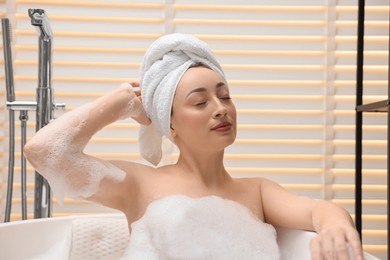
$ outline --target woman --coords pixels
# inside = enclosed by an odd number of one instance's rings
[[[224,149],[235,141],[236,133],[236,109],[230,97],[227,83],[223,73],[207,45],[194,37],[187,35],[175,34],[162,37],[152,44],[145,56],[141,73],[141,94],[137,83],[128,84],[82,107],[65,114],[42,129],[26,144],[25,153],[28,160],[49,182],[57,196],[81,197],[124,212],[128,221],[131,239],[126,256],[132,259],[239,259],[278,259],[274,228],[270,225],[296,229],[313,230],[319,234],[311,242],[311,259],[349,259],[349,251],[353,251],[354,259],[364,259],[358,234],[349,215],[345,210],[326,201],[317,201],[291,194],[274,182],[261,178],[232,178],[223,165]],[[141,124],[140,141],[142,155],[153,164],[158,164],[161,157],[161,136],[166,135],[178,148],[181,154],[175,164],[156,167],[125,161],[107,161],[84,154],[83,149],[93,135],[102,128],[115,121],[129,116]]]

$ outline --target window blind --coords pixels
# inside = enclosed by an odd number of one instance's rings
[[[354,216],[354,151],[357,5],[353,0],[325,1],[298,0],[293,2],[284,0],[267,0],[260,3],[248,0],[206,1],[173,0],[105,1],[2,0],[0,12],[13,20],[13,28],[16,96],[18,100],[35,100],[35,90],[37,83],[37,35],[29,20],[27,8],[44,8],[48,14],[54,34],[54,47],[53,82],[56,102],[66,102],[68,111],[88,102],[118,87],[121,82],[137,80],[142,57],[148,46],[158,37],[166,33],[178,32],[194,34],[211,46],[225,71],[238,114],[238,134],[236,142],[226,150],[225,166],[234,177],[262,176],[274,180],[296,194],[330,200],[344,207]],[[386,115],[377,113],[364,114],[363,136],[363,235],[364,249],[382,259],[386,259]],[[387,0],[366,1],[364,103],[385,99],[387,95],[388,7]],[[144,162],[138,153],[137,138],[138,125],[132,119],[114,123],[98,133],[87,147],[87,153],[106,159],[120,159]],[[76,201],[66,198],[63,205],[54,204],[54,216],[111,212],[111,210],[83,201]],[[7,147],[7,123],[0,124],[3,147],[0,156],[2,207],[5,195]],[[15,196],[12,219],[20,219],[19,166],[20,153],[19,149],[16,172]],[[29,166],[28,181],[29,213],[33,212],[33,169]],[[164,163],[173,162],[177,159],[177,149],[164,156]],[[30,112],[29,137],[35,132],[34,114]],[[2,120],[8,116],[2,101],[0,113]],[[1,98],[4,102],[4,87],[1,87]],[[5,86],[1,70],[1,86]],[[57,116],[64,112],[56,111]]]

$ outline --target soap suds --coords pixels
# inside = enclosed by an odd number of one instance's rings
[[[131,117],[135,117],[140,114],[144,112],[143,110],[144,110],[143,106],[139,98],[134,91],[138,88],[134,88],[131,84],[127,83],[123,83],[120,87],[125,87],[128,89],[129,93],[130,96],[129,101],[123,110],[123,115],[119,118],[121,119],[125,119]]]
[[[35,147],[42,147],[37,152],[42,154],[40,157],[41,162],[37,163],[39,166],[38,172],[46,178],[59,202],[62,202],[64,197],[67,196],[74,198],[86,198],[91,196],[98,191],[100,183],[105,177],[119,182],[124,180],[126,175],[124,171],[105,161],[85,154],[82,151],[90,138],[75,138],[86,124],[88,117],[88,109],[85,108],[80,110],[78,114],[73,115],[64,127],[64,124],[51,124],[50,129],[46,128],[41,129],[41,133],[34,138]]]
[[[122,259],[279,259],[279,250],[276,241],[276,231],[272,226],[261,221],[248,209],[238,203],[215,196],[210,196],[194,199],[180,195],[172,195],[157,200],[149,204],[144,216],[131,225],[132,232],[129,245]]]

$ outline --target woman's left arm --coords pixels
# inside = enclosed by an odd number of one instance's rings
[[[345,209],[325,200],[314,200],[304,197],[298,196],[289,192],[279,185],[271,181],[262,179],[260,186],[262,198],[265,221],[273,225],[288,228],[316,231],[319,234],[311,240],[311,256],[313,260],[322,259],[349,259],[349,252],[351,247],[354,258],[351,259],[363,260],[363,254],[360,239],[353,222],[349,214]]]
[[[311,242],[311,254],[313,259],[349,259],[349,251],[352,250],[352,255],[351,259],[363,259],[362,247],[361,245],[359,236],[354,224],[348,212],[343,208],[337,206],[327,201],[317,201],[312,210],[312,222],[315,229],[318,234]]]

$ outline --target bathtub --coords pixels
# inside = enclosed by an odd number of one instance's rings
[[[28,259],[47,260],[78,259],[82,260],[111,259],[116,259],[122,255],[128,243],[129,237],[127,223],[123,214],[106,214],[104,215],[73,216],[21,221],[0,224],[0,258],[10,260]],[[311,239],[316,233],[303,231],[277,228],[278,238],[278,243],[280,247],[282,259],[296,260],[310,259],[309,244]]]

